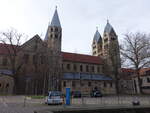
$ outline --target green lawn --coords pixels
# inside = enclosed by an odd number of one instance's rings
[[[35,95],[31,96],[27,96],[33,99],[42,99],[46,97],[47,96],[39,95]]]

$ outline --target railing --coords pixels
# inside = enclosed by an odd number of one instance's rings
[[[93,98],[89,97],[76,98],[72,98],[71,100],[71,104],[78,105],[82,104],[83,105],[132,105],[133,103],[133,101],[139,101],[140,103],[140,105],[150,105],[150,96],[105,96],[107,97],[103,96],[105,97],[97,97]]]
[[[111,105],[109,106],[114,106],[118,105],[122,106],[126,105],[124,106],[129,106],[133,104],[132,102],[136,100],[137,100],[141,103],[139,104],[145,106],[150,106],[150,96],[138,96],[134,95],[130,96],[129,95],[123,96],[118,96],[114,95],[116,96],[109,96],[97,97],[91,98],[93,97],[87,97],[75,98],[71,98],[71,105],[99,105],[106,106],[104,105],[108,106]],[[23,96],[1,96],[0,98],[0,102],[3,103],[12,103],[21,104],[25,106],[25,105],[29,106],[31,104],[44,104],[45,100],[45,98],[41,99],[34,99]],[[65,97],[64,99],[64,105],[65,103]]]

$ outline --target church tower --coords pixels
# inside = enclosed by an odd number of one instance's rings
[[[45,41],[47,45],[47,49],[48,63],[47,61],[49,69],[48,76],[48,90],[61,90],[61,85],[62,69],[62,65],[61,48],[61,42],[62,34],[62,30],[58,14],[57,9],[57,7],[56,7],[52,20],[48,27],[44,41],[44,43]]]
[[[103,39],[103,48],[102,46],[103,50],[103,57],[107,60],[107,64],[109,64],[110,70],[113,74],[114,73],[118,72],[119,68],[121,68],[120,53],[119,49],[118,36],[116,34],[114,29],[109,22],[108,20],[104,30]]]
[[[99,29],[97,29],[94,35],[92,46],[92,52],[93,56],[101,56],[102,54],[102,39],[100,34],[98,30]]]
[[[52,20],[48,27],[46,35],[44,40],[47,44],[47,47],[52,50],[59,53],[61,52],[61,42],[62,34],[62,30],[58,14],[57,9],[57,7],[56,7]]]

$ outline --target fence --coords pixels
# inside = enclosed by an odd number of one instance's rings
[[[71,100],[71,104],[78,105],[82,104],[83,105],[132,105],[133,101],[139,101],[140,103],[140,105],[150,105],[150,96],[108,96],[104,97],[100,97],[92,98],[88,97],[76,98],[72,98]]]

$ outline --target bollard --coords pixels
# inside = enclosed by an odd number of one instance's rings
[[[82,105],[84,105],[84,98],[82,96],[81,100],[82,98]]]
[[[66,88],[66,105],[70,105],[70,88]]]
[[[24,102],[23,107],[27,106],[26,105],[26,95],[24,98]]]

